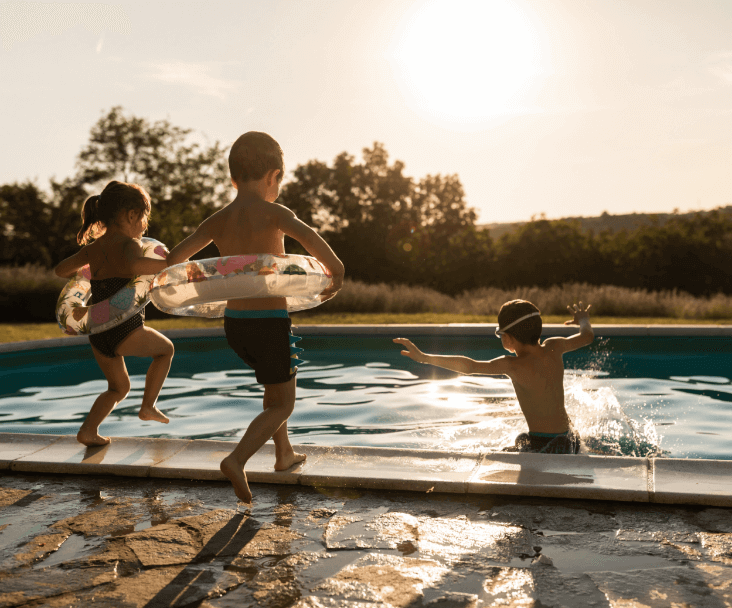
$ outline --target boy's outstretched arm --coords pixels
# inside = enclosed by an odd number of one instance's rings
[[[281,207],[281,212],[279,226],[283,233],[298,241],[310,254],[321,262],[330,272],[332,279],[330,284],[320,295],[321,301],[325,302],[335,296],[342,286],[345,272],[344,265],[324,239],[312,228],[297,218],[293,212],[285,207]]]
[[[543,343],[561,351],[559,352],[567,352],[575,350],[588,345],[594,341],[594,332],[591,326],[589,312],[591,305],[587,305],[584,309],[581,300],[578,305],[566,306],[573,316],[573,319],[566,321],[565,325],[577,324],[580,328],[579,333],[573,335],[566,338],[562,337],[556,337],[548,339]]]
[[[212,242],[213,238],[210,233],[210,218],[203,221],[193,233],[173,248],[168,255],[166,260],[167,266],[175,265],[186,261],[192,256]]]
[[[494,375],[509,375],[510,362],[508,357],[503,356],[489,361],[477,361],[465,356],[436,355],[424,353],[420,350],[409,340],[405,338],[396,338],[392,341],[408,349],[401,351],[401,354],[410,358],[419,363],[432,365],[467,375],[475,374]]]

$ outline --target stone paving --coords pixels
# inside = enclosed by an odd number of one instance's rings
[[[463,495],[252,484],[256,502],[250,510],[238,511],[230,485],[222,482],[37,474],[5,472],[0,477],[0,606],[81,606],[138,607],[199,606],[203,608],[246,607],[344,608],[405,607],[462,608],[484,606],[533,607],[732,607],[732,509],[487,495]]]

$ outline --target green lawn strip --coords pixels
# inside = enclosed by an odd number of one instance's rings
[[[496,323],[496,316],[461,315],[442,313],[419,313],[415,314],[399,313],[343,313],[321,314],[293,313],[293,325],[380,324],[437,324],[460,323]],[[66,337],[55,323],[25,324],[14,324],[4,323],[0,330],[0,343],[16,342]],[[675,324],[690,325],[732,325],[732,319],[713,319],[709,320],[693,319],[632,317],[593,317],[592,322],[596,325],[612,324],[641,325]],[[209,319],[189,317],[148,321],[147,325],[159,330],[217,327],[223,326],[223,319]],[[543,318],[545,324],[563,323],[568,318],[564,316],[548,316]]]

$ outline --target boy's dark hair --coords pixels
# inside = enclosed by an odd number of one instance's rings
[[[532,303],[524,300],[517,299],[503,304],[498,314],[498,319],[499,331],[522,317],[535,313],[540,313],[539,309]],[[518,340],[520,343],[530,345],[537,344],[540,338],[542,330],[542,322],[540,314],[528,318],[507,329],[505,333],[509,334]]]
[[[150,197],[143,187],[136,184],[117,181],[110,181],[100,195],[91,196],[85,202],[81,210],[82,226],[77,235],[77,244],[86,244],[92,239],[96,239],[108,227],[115,222],[120,213],[130,210],[138,211],[149,217],[151,210],[151,202]]]
[[[232,146],[228,160],[231,177],[237,184],[262,179],[269,171],[278,169],[280,172],[277,177],[278,182],[282,180],[284,173],[284,167],[283,152],[276,140],[266,133],[251,131],[240,136]]]

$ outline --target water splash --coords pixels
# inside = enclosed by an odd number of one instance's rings
[[[596,371],[585,371],[581,373],[568,371],[565,377],[565,406],[588,451],[594,454],[645,457],[658,457],[665,454],[660,446],[661,439],[652,420],[645,418],[638,420],[630,418],[623,409],[611,385],[602,382],[602,378],[608,375],[604,372]]]

